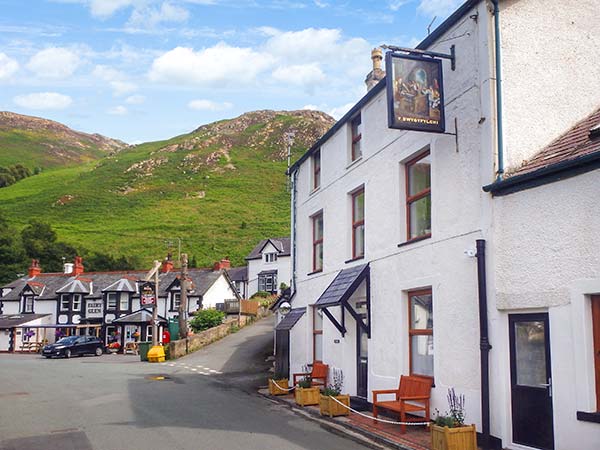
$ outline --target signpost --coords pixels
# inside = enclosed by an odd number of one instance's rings
[[[158,316],[157,312],[158,308],[157,304],[158,294],[158,290],[159,284],[158,275],[161,264],[159,261],[154,261],[154,266],[152,270],[148,272],[145,278],[145,282],[142,286],[142,297],[144,294],[144,287],[147,287],[146,292],[147,298],[149,301],[152,297],[151,291],[152,292],[151,286],[154,285],[154,297],[152,305],[153,305],[153,312],[152,335],[152,346],[154,347],[158,346]],[[149,282],[154,276],[154,283]],[[164,357],[164,350],[163,352],[163,359]]]

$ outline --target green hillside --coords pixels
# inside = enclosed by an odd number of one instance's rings
[[[203,126],[191,133],[165,141],[147,143],[130,147],[100,160],[65,168],[48,170],[0,190],[0,212],[12,225],[22,228],[32,217],[47,222],[56,230],[60,239],[78,248],[115,255],[137,256],[146,266],[154,259],[163,258],[167,251],[165,240],[182,240],[182,250],[196,257],[198,265],[209,265],[220,257],[229,256],[235,264],[243,263],[243,258],[259,239],[270,236],[280,236],[289,234],[289,194],[286,188],[286,133],[294,132],[293,158],[297,158],[333,124],[333,119],[323,113],[312,111],[277,112],[273,111],[256,111],[236,118]]]

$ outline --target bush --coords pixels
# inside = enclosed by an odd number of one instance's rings
[[[272,294],[268,292],[264,291],[258,291],[250,297],[250,299],[261,298],[265,298],[271,296]]]
[[[190,321],[190,325],[194,332],[198,332],[206,330],[222,324],[225,316],[224,312],[213,309],[204,309],[196,312],[193,319]]]

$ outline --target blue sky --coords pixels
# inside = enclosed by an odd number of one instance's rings
[[[96,132],[131,143],[162,139],[190,131],[202,124],[260,109],[292,110],[305,108],[320,109],[338,118],[365,93],[364,78],[371,66],[370,49],[381,44],[415,46],[427,33],[427,26],[435,16],[434,29],[462,0],[365,0],[361,1],[295,0],[0,0],[0,109],[57,120],[81,131]]]

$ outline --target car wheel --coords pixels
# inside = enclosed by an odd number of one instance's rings
[[[101,356],[103,353],[103,351],[101,347],[97,347],[95,351],[95,355],[97,356]]]
[[[65,357],[66,358],[70,358],[72,353],[70,349],[66,349],[64,353]]]

